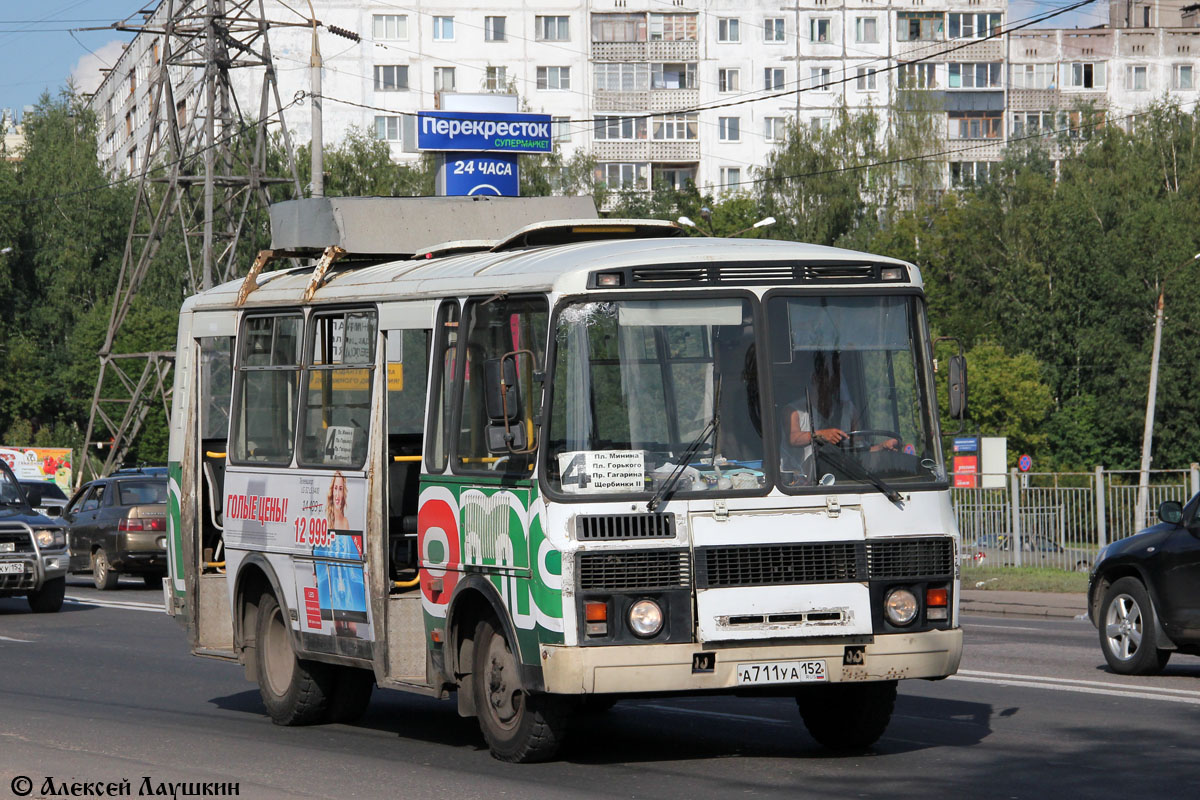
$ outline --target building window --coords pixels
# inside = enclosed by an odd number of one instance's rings
[[[1054,113],[1049,111],[1019,112],[1012,115],[1011,137],[1029,137],[1041,135],[1054,130]]]
[[[384,141],[397,142],[401,142],[401,117],[397,115],[380,116],[378,115],[374,117],[376,138]]]
[[[784,18],[776,17],[769,17],[764,20],[764,41],[771,43],[780,43],[785,41],[785,22]]]
[[[129,166],[129,171],[131,175],[137,173],[137,145],[135,144],[130,147],[128,152]]]
[[[978,161],[978,162],[971,161],[967,162],[950,162],[950,182],[953,187],[968,187],[987,182],[990,176],[992,162]]]
[[[654,188],[664,188],[678,190],[684,190],[689,183],[695,184],[696,170],[695,166],[654,166],[652,172]]]
[[[440,92],[450,92],[455,91],[456,86],[455,67],[434,67],[434,90]]]
[[[827,116],[813,117],[811,123],[812,130],[817,133],[829,133],[832,128],[832,118]]]
[[[738,18],[720,18],[718,21],[718,42],[735,43],[740,42],[740,22]]]
[[[690,114],[678,114],[661,116],[653,118],[653,140],[698,140],[698,114],[692,113]]]
[[[810,69],[810,87],[821,90],[828,89],[831,78],[831,67],[814,67]]]
[[[876,70],[865,67],[858,67],[856,71],[856,89],[859,91],[873,91],[877,89]]]
[[[433,16],[433,39],[436,41],[450,41],[454,40],[454,16]]]
[[[571,124],[571,118],[564,116],[553,116],[551,122],[552,142],[566,142],[571,140],[572,133]]]
[[[897,41],[934,41],[944,39],[944,22],[942,13],[914,12],[897,12]]]
[[[592,37],[592,42],[620,42],[624,43],[643,42],[647,41],[647,23],[645,14],[593,14],[591,23]]]
[[[650,13],[649,18],[649,41],[697,41],[696,14],[658,14]]]
[[[409,89],[408,65],[376,65],[374,69],[374,90],[379,91],[400,91]]]
[[[735,92],[740,91],[740,70],[733,68],[718,69],[718,92]]]
[[[570,68],[566,66],[537,67],[536,84],[538,90],[570,90]]]
[[[647,136],[647,129],[646,118],[641,117],[599,116],[594,119],[593,126],[593,135],[596,140],[604,141],[621,140],[645,140]]]
[[[1147,83],[1148,69],[1146,65],[1131,65],[1126,67],[1126,90],[1131,91],[1146,91],[1148,87]]]
[[[720,167],[720,179],[721,189],[727,192],[736,191],[740,190],[741,176],[741,171],[739,167]]]
[[[784,142],[786,135],[786,117],[766,117],[764,120],[764,138],[767,143],[775,143]]]
[[[1105,62],[1074,62],[1068,65],[1070,78],[1069,86],[1073,88],[1092,89],[1103,89],[1106,83]]]
[[[913,64],[901,64],[897,73],[900,89],[932,89],[937,88],[935,64],[925,62]]]
[[[665,63],[665,64],[651,64],[651,89],[695,89],[697,84],[696,77],[696,63]]]
[[[506,66],[489,66],[485,68],[485,76],[484,87],[485,91],[494,92],[504,91],[508,87]]]
[[[856,41],[860,43],[878,43],[878,20],[874,17],[858,17],[856,20]]]
[[[827,43],[831,41],[831,20],[828,18],[812,18],[810,21],[810,40],[814,43]]]
[[[1190,90],[1194,89],[1193,74],[1193,66],[1186,64],[1176,64],[1173,69],[1173,88],[1177,90]]]
[[[1001,63],[996,63],[950,63],[948,67],[948,88],[971,88],[980,89],[1001,87]]]
[[[648,64],[644,63],[601,62],[594,65],[595,88],[599,90],[612,91],[648,91],[650,70]]]
[[[135,93],[137,84],[136,69],[131,69],[128,74],[129,95]]]
[[[372,26],[373,36],[376,40],[408,40],[408,20],[407,15],[383,14],[385,15],[373,15],[373,22]]]
[[[506,16],[486,16],[484,19],[484,31],[485,41],[490,41],[495,42],[506,41]]]
[[[775,90],[780,90],[784,88],[785,81],[783,68],[764,68],[764,89],[768,91]]]
[[[1002,113],[997,111],[948,112],[948,136],[952,139],[996,139],[1002,137]]]
[[[998,12],[992,13],[952,13],[948,14],[949,38],[956,39],[985,38],[1000,31],[1002,24],[1002,14]]]
[[[1015,89],[1053,89],[1056,85],[1056,64],[1016,64],[1011,67],[1011,86]]]
[[[726,142],[735,142],[740,141],[740,117],[719,117],[719,140]]]
[[[637,190],[643,190],[648,189],[648,169],[645,163],[606,163],[596,166],[596,179],[605,184],[610,191]]]
[[[536,38],[540,41],[569,41],[569,16],[542,16],[535,17],[536,29]]]

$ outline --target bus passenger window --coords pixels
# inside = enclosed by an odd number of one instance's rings
[[[231,457],[234,462],[284,464],[290,463],[293,447],[296,404],[299,382],[301,334],[304,321],[299,315],[267,317],[248,317],[244,323],[235,393],[234,421],[230,431],[232,442]]]
[[[373,309],[314,315],[310,329],[310,349],[305,371],[300,463],[309,466],[361,467],[366,458],[370,420],[371,392],[376,334],[375,314]]]
[[[428,472],[440,472],[445,469],[449,451],[449,438],[446,432],[451,416],[451,406],[454,382],[456,378],[455,360],[457,348],[459,319],[459,307],[457,301],[444,302],[439,310],[435,332],[436,338],[435,365],[436,369],[430,393],[430,434],[425,461]]]

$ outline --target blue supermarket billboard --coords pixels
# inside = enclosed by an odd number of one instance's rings
[[[417,120],[417,146],[418,150],[529,153],[543,153],[552,151],[551,119],[550,115],[512,113],[508,114],[453,111],[420,111]]]

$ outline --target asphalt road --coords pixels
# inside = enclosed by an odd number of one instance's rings
[[[100,606],[70,601],[59,615],[31,615],[23,599],[0,600],[0,798],[11,797],[14,779],[29,777],[35,797],[49,795],[45,781],[128,781],[132,796],[182,783],[236,783],[240,797],[542,798],[605,797],[701,798],[750,796],[827,797],[895,797],[938,796],[994,798],[1194,796],[1200,786],[1200,658],[1176,657],[1162,677],[1122,678],[1106,671],[1093,628],[1085,621],[972,617],[964,620],[967,646],[961,674],[944,682],[904,682],[891,728],[869,754],[838,757],[809,738],[788,700],[724,698],[624,701],[606,714],[578,718],[559,762],[536,765],[505,765],[491,758],[473,721],[459,718],[452,703],[379,690],[366,717],[359,724],[285,729],[269,723],[255,689],[234,665],[189,656],[182,628],[153,607],[161,597],[136,581],[123,582],[121,591],[100,593],[74,578],[67,598],[121,604]]]

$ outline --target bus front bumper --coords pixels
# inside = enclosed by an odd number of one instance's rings
[[[745,646],[686,644],[575,647],[543,645],[540,650],[545,691],[558,694],[628,694],[691,691],[720,691],[770,689],[785,685],[813,685],[809,683],[739,683],[739,674],[751,668],[755,675],[762,675],[766,666],[824,661],[824,683],[946,677],[956,672],[962,655],[962,628],[906,634],[877,635],[870,644],[822,643],[786,644],[760,643]]]

